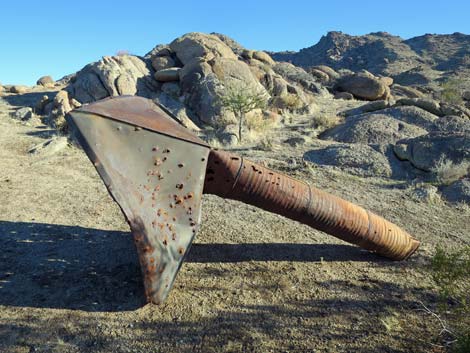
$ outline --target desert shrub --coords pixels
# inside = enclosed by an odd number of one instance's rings
[[[304,105],[302,101],[298,95],[296,94],[291,93],[287,93],[287,94],[281,96],[275,97],[275,102],[274,100],[273,105],[277,107],[282,109],[295,110],[302,108]]]
[[[267,93],[260,89],[241,82],[226,82],[224,86],[224,92],[219,98],[219,104],[226,109],[235,115],[238,121],[238,139],[240,143],[242,140],[242,126],[247,123],[245,120],[246,114],[256,109],[261,109],[266,107],[268,99]]]
[[[461,85],[461,81],[454,79],[450,79],[441,84],[440,99],[443,101],[447,103],[461,105],[459,104],[463,104],[463,100],[461,94],[459,86]]]
[[[339,121],[340,121],[338,117],[335,115],[328,115],[322,114],[324,115],[317,115],[313,117],[312,116],[311,124],[312,128],[322,130],[326,130],[338,125]]]
[[[263,137],[265,138],[262,138],[259,144],[259,148],[264,151],[272,151],[274,148],[274,144],[273,140],[267,137]]]
[[[447,332],[452,335],[453,339],[449,342],[454,352],[470,352],[470,246],[466,246],[460,249],[452,251],[446,250],[441,247],[436,248],[435,253],[431,261],[431,272],[432,278],[437,288],[439,296],[439,310],[441,314],[446,317],[448,324]]]
[[[261,114],[255,114],[251,115],[246,116],[246,124],[245,124],[248,129],[249,130],[257,132],[264,132],[268,130],[273,124],[272,120],[264,118],[265,117]]]
[[[445,156],[441,156],[436,165],[432,170],[436,180],[440,184],[447,185],[451,184],[456,181],[461,179],[466,176],[469,172],[470,164],[469,162],[463,162],[456,164],[450,160],[445,158]]]

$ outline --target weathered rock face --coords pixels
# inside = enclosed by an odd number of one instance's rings
[[[425,135],[410,139],[402,140],[394,147],[394,151],[398,158],[410,161],[414,167],[426,171],[430,171],[434,169],[442,158],[451,161],[455,164],[466,162],[470,162],[470,135],[467,133],[452,133],[434,132]]]
[[[368,100],[373,100],[386,99],[390,96],[390,92],[387,81],[376,78],[371,75],[364,73],[359,73],[357,74],[349,75],[341,78],[337,82],[335,86],[335,90],[341,91],[348,92],[354,95],[356,98]]]
[[[401,121],[405,122],[409,124],[415,125],[423,129],[430,131],[434,129],[434,122],[438,120],[438,116],[432,114],[427,111],[415,106],[393,106],[393,107],[380,111],[380,114],[384,114]]]
[[[46,87],[51,87],[53,86],[55,81],[53,79],[51,76],[43,76],[37,80],[36,84],[39,85]]]
[[[337,126],[321,135],[321,138],[330,139],[337,141],[351,143],[374,144],[392,144],[404,138],[420,136],[427,133],[427,131],[417,126],[409,124],[394,118],[388,115],[375,113],[372,113],[348,118],[345,123]]]
[[[222,57],[237,60],[237,57],[229,47],[216,36],[193,32],[184,35],[174,40],[170,45],[171,50],[175,53],[178,59],[185,65],[195,58],[205,58],[209,60],[216,57]]]
[[[304,154],[304,159],[317,164],[335,166],[352,174],[362,176],[375,176],[390,177],[392,174],[392,169],[386,157],[369,146],[361,144],[333,144],[324,148],[310,151]]]
[[[441,116],[444,115],[441,110],[439,102],[432,100],[428,99],[416,98],[404,98],[397,101],[395,105],[401,106],[399,105],[408,106],[415,106],[427,111],[435,115]]]
[[[176,61],[170,56],[154,56],[151,61],[152,62],[152,66],[157,72],[161,70],[167,69],[172,67],[176,67]]]
[[[470,119],[459,116],[445,116],[434,121],[431,127],[432,132],[433,131],[447,133],[470,133]]]
[[[424,94],[418,90],[412,87],[408,86],[404,86],[394,83],[391,87],[391,92],[394,97],[401,98],[423,98]]]
[[[319,94],[327,95],[328,91],[323,87],[309,74],[304,70],[289,63],[281,62],[274,65],[273,70],[282,77],[299,84],[306,89],[314,93]]]
[[[67,87],[67,90],[72,97],[82,103],[87,103],[102,99],[109,96],[128,95],[138,95],[151,98],[156,87],[156,83],[151,76],[152,70],[151,66],[141,58],[130,55],[125,56],[105,57],[98,62],[93,63],[86,66],[77,74],[75,79],[72,84]]]
[[[182,68],[172,67],[170,68],[163,69],[161,70],[156,72],[154,76],[157,81],[164,82],[169,82],[178,81],[179,79],[179,72]]]
[[[308,74],[309,73],[320,82],[323,83],[327,84],[330,80],[330,76],[324,72],[320,70],[313,68],[307,70]]]
[[[260,61],[265,63],[271,66],[275,65],[275,61],[265,52],[261,51],[254,51],[253,54],[253,58]]]
[[[335,70],[328,66],[324,65],[316,65],[318,66],[313,66],[312,69],[320,71],[328,75],[330,81],[333,81],[339,78],[339,75]]]

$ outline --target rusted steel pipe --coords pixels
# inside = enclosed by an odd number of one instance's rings
[[[343,240],[357,245],[363,248],[394,260],[402,260],[407,258],[419,247],[419,242],[402,229],[381,217],[358,206],[287,176],[276,172],[235,155],[221,151],[211,150],[208,162],[204,187],[204,193],[214,194],[222,197],[241,201],[284,216],[323,231]]]

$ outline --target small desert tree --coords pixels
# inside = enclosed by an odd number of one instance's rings
[[[231,82],[224,85],[224,91],[219,100],[221,106],[230,111],[233,112],[238,122],[238,139],[240,143],[242,140],[242,129],[245,122],[245,115],[255,109],[266,107],[268,100],[268,96],[266,92],[260,88],[241,82]]]

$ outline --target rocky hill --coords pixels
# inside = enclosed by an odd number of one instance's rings
[[[392,76],[401,84],[424,83],[417,80],[411,80],[407,77],[418,72],[427,79],[441,78],[443,71],[449,75],[464,72],[467,78],[470,62],[470,35],[459,33],[444,35],[428,34],[406,40],[385,32],[380,32],[359,36],[354,36],[339,32],[330,32],[322,37],[318,43],[310,47],[302,49],[297,52],[284,52],[270,53],[276,61],[286,61],[305,68],[318,65],[327,65],[337,70],[346,69],[354,71],[365,70],[377,75]],[[410,75],[403,74],[408,71]]]

